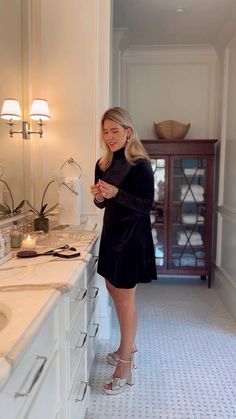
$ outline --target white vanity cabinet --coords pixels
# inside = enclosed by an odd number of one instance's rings
[[[100,289],[98,284],[96,280],[97,276],[97,256],[92,255],[87,267],[86,271],[88,287],[87,300],[87,330],[88,334],[87,343],[87,361],[88,377],[90,374],[95,355],[101,327],[100,320],[98,313],[98,301],[100,297]]]
[[[91,298],[90,301],[90,305],[94,307],[93,311],[93,317],[90,323],[90,329],[93,329],[92,336],[95,334],[94,339],[91,336],[91,340],[94,340],[95,347],[98,339],[110,339],[111,331],[111,307],[109,297],[106,286],[104,278],[100,276],[97,272],[97,266],[100,240],[98,239],[93,246],[91,250],[92,259],[90,263],[87,267],[88,284],[88,294]],[[97,329],[99,326],[99,330]]]
[[[78,275],[73,288],[69,293],[62,295],[60,306],[60,328],[61,350],[61,370],[62,374],[61,385],[61,419],[83,419],[89,402],[90,392],[89,379],[99,337],[100,327],[100,323],[97,308],[97,303],[100,296],[100,292],[99,287],[96,281],[97,275],[97,257],[91,253],[84,256],[84,263],[80,268]]]
[[[104,281],[97,273],[96,243],[92,248],[90,253],[84,252],[78,262],[72,267],[69,263],[63,274],[68,272],[68,279],[65,275],[65,282],[67,286],[62,288],[64,293],[60,294],[56,291],[50,290],[55,298],[49,305],[47,311],[36,316],[33,338],[27,334],[29,329],[22,329],[23,341],[25,337],[28,343],[26,349],[22,350],[23,354],[19,352],[9,378],[1,389],[0,394],[0,419],[83,419],[90,400],[90,393],[89,378],[95,355],[98,341],[101,335],[101,320],[107,313],[106,304],[100,305],[101,291],[107,295],[104,285]],[[57,277],[59,270],[49,272],[53,279]],[[27,315],[29,309],[26,304],[25,308]],[[37,291],[41,293],[47,291]]]
[[[23,355],[17,362],[7,382],[1,390],[0,397],[0,417],[12,419],[38,419],[47,418],[54,419],[57,417],[60,407],[60,390],[59,386],[60,382],[58,337],[58,305],[56,304],[46,318],[31,341]]]
[[[60,330],[61,352],[61,406],[60,417],[64,419],[82,419],[84,415],[89,402],[90,387],[89,386],[89,377],[87,365],[88,351],[88,283],[87,270],[86,266],[91,261],[91,254],[87,254],[84,258],[84,263],[80,265],[79,271],[72,290],[62,296],[60,303]]]

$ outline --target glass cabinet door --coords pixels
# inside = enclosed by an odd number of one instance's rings
[[[155,250],[156,266],[165,268],[167,259],[166,254],[166,215],[166,211],[165,209],[167,204],[166,195],[166,169],[167,163],[165,159],[158,158],[153,160],[152,158],[151,163],[154,174],[154,185],[155,189],[154,202],[153,209],[151,213],[151,217],[152,233]]]
[[[170,242],[169,269],[180,268],[204,268],[206,264],[205,259],[205,250],[206,212],[206,173],[207,163],[206,158],[177,158],[173,157],[171,162],[172,180],[171,190],[170,224]]]

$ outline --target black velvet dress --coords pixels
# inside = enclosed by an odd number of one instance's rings
[[[132,288],[138,283],[146,283],[156,278],[156,271],[154,249],[151,231],[150,218],[150,211],[152,207],[154,196],[154,178],[150,162],[144,159],[139,159],[134,166],[129,164],[126,160],[124,154],[124,148],[114,152],[112,163],[106,172],[101,171],[97,162],[95,170],[95,184],[100,179],[105,181],[118,187],[119,191],[115,198],[107,199],[101,203],[94,201],[96,206],[100,208],[105,208],[99,254],[98,267],[98,273],[106,279],[114,286],[118,288]]]

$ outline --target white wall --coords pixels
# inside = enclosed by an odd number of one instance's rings
[[[190,47],[180,46],[162,46],[157,47],[139,47],[127,48],[122,57],[121,90],[121,104],[128,109],[135,119],[140,137],[148,139],[156,138],[152,122],[158,122],[169,119],[173,119],[186,123],[191,122],[191,127],[187,138],[215,138],[216,134],[217,118],[217,56],[215,50],[208,46],[194,46]]]
[[[236,38],[233,38],[229,44],[219,53],[221,74],[220,80],[221,88],[221,98],[220,96],[221,109],[219,129],[219,133],[221,137],[221,157],[219,198],[218,207],[218,227],[217,250],[217,265],[215,275],[215,284],[216,288],[233,315],[236,317],[236,260],[235,256],[236,252],[236,170],[235,162],[236,150],[236,57]]]
[[[99,126],[100,116],[109,105],[109,68],[110,46],[110,0],[70,0],[70,6],[63,0],[32,0],[32,20],[30,54],[31,52],[30,73],[31,96],[47,97],[50,108],[52,119],[48,122],[45,132],[45,138],[41,141],[35,136],[31,143],[32,151],[32,172],[35,195],[35,202],[38,206],[42,192],[47,182],[55,177],[60,171],[60,167],[68,158],[73,157],[82,168],[83,212],[88,213],[95,213],[95,208],[88,188],[93,182],[95,164],[99,151]],[[50,205],[58,201],[58,189],[55,184],[50,190],[46,200]],[[71,171],[68,165],[62,173],[66,176],[77,175],[76,169]]]

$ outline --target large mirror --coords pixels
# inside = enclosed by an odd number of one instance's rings
[[[14,98],[18,100],[22,103],[22,42],[21,19],[21,0],[1,0],[0,5],[0,98],[0,113],[1,111],[3,102],[5,98]],[[9,186],[14,200],[15,208],[24,198],[25,193],[24,188],[24,142],[21,135],[17,134],[10,138],[9,133],[9,128],[5,120],[0,119],[0,175]],[[0,181],[0,203],[7,202],[11,207],[11,198],[5,185]],[[21,120],[16,125],[16,130],[21,130]],[[5,216],[0,215],[0,219],[5,218]]]

